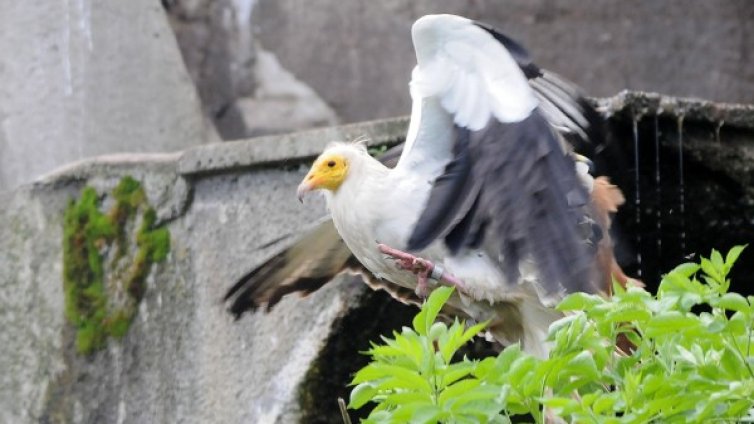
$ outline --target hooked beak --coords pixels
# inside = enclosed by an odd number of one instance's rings
[[[303,198],[304,196],[315,188],[310,182],[308,182],[306,178],[299,184],[299,185],[297,189],[297,197],[299,201],[299,202],[303,203]]]

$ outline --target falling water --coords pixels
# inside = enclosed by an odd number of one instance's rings
[[[640,278],[642,277],[641,232],[639,229],[641,228],[641,207],[639,161],[639,145],[638,124],[641,117],[634,112],[632,117],[633,129],[634,153],[635,177],[635,222],[637,230],[636,232],[637,266],[637,277]]]
[[[661,188],[660,152],[660,137],[659,118],[660,110],[654,116],[655,169],[655,199],[656,197],[655,217],[657,234],[656,235],[657,257],[662,258],[662,212],[661,207],[662,203]]]
[[[677,119],[678,150],[679,190],[679,201],[680,223],[681,232],[680,233],[680,241],[681,251],[685,256],[686,248],[685,213],[685,185],[684,172],[683,149],[683,127],[684,115],[680,114]]]
[[[715,141],[718,143],[720,143],[720,135],[721,129],[723,126],[725,122],[724,120],[720,120],[717,124],[715,131]]]

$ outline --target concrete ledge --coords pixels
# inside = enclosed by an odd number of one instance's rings
[[[153,172],[158,169],[168,172],[174,172],[178,162],[183,153],[177,152],[175,153],[124,153],[103,155],[72,162],[43,175],[35,180],[34,184],[40,186],[69,181],[85,179],[89,176],[98,174],[111,173],[118,170],[127,171],[132,168],[146,169]]]
[[[199,146],[186,150],[178,162],[178,172],[183,175],[226,172],[241,168],[280,164],[295,164],[317,156],[331,141],[349,141],[363,138],[369,146],[397,144],[403,140],[408,126],[408,116],[391,119],[379,120],[279,135],[267,136],[243,140]]]
[[[692,121],[705,122],[746,129],[754,129],[754,105],[750,105],[726,103],[717,103],[706,100],[693,98],[681,98],[663,95],[659,93],[624,91],[615,96],[594,100],[595,105],[608,118],[614,115],[626,115],[639,117],[656,116],[683,118],[686,122]]]

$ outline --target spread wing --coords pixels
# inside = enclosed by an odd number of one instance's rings
[[[237,317],[247,311],[253,311],[260,307],[271,308],[283,297],[291,293],[309,294],[341,273],[354,273],[362,276],[370,286],[386,290],[395,298],[405,303],[420,304],[419,300],[412,291],[403,289],[376,279],[351,255],[332,224],[331,220],[327,219],[300,235],[294,244],[279,252],[237,280],[227,293],[224,300],[229,303],[229,311]],[[527,79],[538,101],[538,109],[549,125],[571,144],[574,150],[588,156],[595,150],[601,149],[605,142],[602,119],[584,97],[575,85],[554,73],[536,66],[531,60],[524,48],[510,38],[483,24],[471,23],[487,32],[511,54],[516,64]],[[440,176],[454,157],[453,153],[457,132],[450,114],[436,114],[426,113],[422,120],[422,108],[427,105],[423,99],[414,97],[411,122],[406,141],[406,148],[401,144],[389,150],[380,158],[382,162],[391,167],[395,166],[403,151],[411,151],[420,132],[446,142],[446,152],[438,154],[437,146],[426,145],[426,153],[405,154],[403,163],[407,165],[410,158],[431,157],[433,153],[440,155],[429,171]],[[466,234],[461,231],[465,226],[459,226],[456,235]],[[446,210],[443,216],[456,216]],[[471,223],[470,219],[465,221],[466,226]]]
[[[449,119],[453,122],[452,143],[443,140],[439,145],[420,128],[411,153],[405,153],[400,162],[412,163],[423,150],[438,149],[442,152],[445,168],[436,179],[427,202],[407,246],[408,250],[421,250],[440,237],[454,254],[467,249],[483,249],[497,261],[510,281],[516,281],[523,261],[533,262],[538,270],[540,287],[547,296],[574,291],[595,291],[590,273],[595,252],[589,244],[600,237],[599,230],[590,216],[589,193],[577,171],[571,154],[547,118],[578,115],[567,103],[549,102],[547,107],[540,106],[542,99],[562,97],[549,87],[545,77],[530,85],[526,74],[533,75],[534,69],[530,62],[523,69],[515,60],[529,57],[519,45],[513,48],[507,38],[467,19],[447,14],[423,17],[415,23],[412,33],[418,61],[411,84],[414,101],[422,103],[421,120],[429,123]],[[588,136],[583,121],[576,118],[569,130]],[[548,87],[536,93],[532,86]],[[435,150],[435,158],[442,155]]]
[[[344,273],[360,276],[371,288],[385,290],[394,298],[404,303],[420,305],[421,301],[414,292],[378,279],[357,261],[339,235],[333,224],[332,220],[328,217],[303,232],[292,245],[280,251],[267,260],[238,279],[226,293],[223,300],[229,303],[229,312],[238,318],[245,312],[252,312],[261,307],[269,310],[288,294],[295,293],[306,295],[315,291],[336,277]],[[395,165],[402,151],[402,144],[385,151],[380,159],[385,164],[391,167]]]

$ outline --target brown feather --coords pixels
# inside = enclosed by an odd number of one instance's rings
[[[598,247],[596,260],[599,272],[603,279],[603,284],[602,286],[606,293],[611,294],[612,290],[612,282],[613,278],[624,287],[631,281],[634,285],[643,286],[641,281],[631,278],[626,275],[618,264],[614,256],[613,245],[608,231],[611,226],[611,218],[610,214],[617,212],[618,208],[625,202],[625,198],[619,188],[611,183],[607,177],[598,177],[594,179],[594,184],[592,194],[592,203],[595,213],[595,217],[602,228],[604,236]]]
[[[612,295],[613,279],[625,288],[629,282],[640,287],[645,286],[641,281],[628,277],[623,271],[615,259],[613,247],[608,231],[611,225],[610,214],[617,212],[619,206],[625,202],[625,198],[619,188],[611,184],[607,177],[599,177],[595,179],[592,195],[592,203],[600,224],[603,228],[603,232],[606,236],[598,248],[596,262],[603,279],[603,286],[606,294]],[[636,348],[624,334],[619,334],[615,342],[618,349],[625,353],[630,353]]]
[[[328,219],[312,228],[291,246],[273,256],[239,279],[228,291],[223,300],[230,303],[229,311],[238,319],[244,312],[252,312],[261,307],[268,311],[287,295],[295,293],[305,296],[319,289],[325,284],[341,274],[345,273],[360,276],[373,290],[385,290],[395,299],[406,304],[421,305],[422,301],[413,291],[377,278],[355,259],[337,232],[331,220]]]
[[[231,302],[230,311],[237,319],[243,313],[264,306],[268,309],[272,307],[289,293],[301,292],[305,295],[318,289],[342,271],[351,254],[334,227],[332,221],[328,219],[307,232],[290,247],[272,257],[242,277],[229,289],[223,300]]]

